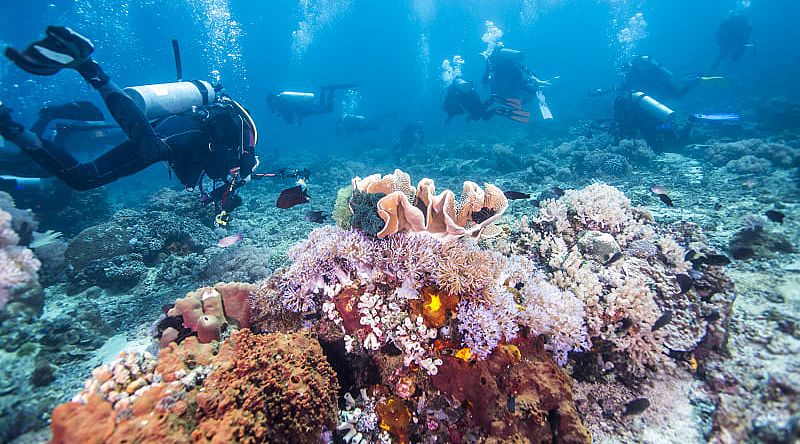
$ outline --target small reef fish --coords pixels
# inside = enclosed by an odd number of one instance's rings
[[[306,211],[304,219],[309,222],[321,224],[325,223],[327,215],[320,211],[310,210]]]
[[[691,287],[693,283],[692,279],[689,275],[683,274],[676,274],[675,277],[679,285],[680,289],[680,294],[687,292]]]
[[[668,324],[671,320],[673,315],[672,311],[667,310],[658,318],[651,328],[651,332],[654,332],[662,328]]]
[[[776,210],[769,210],[765,212],[766,217],[771,221],[776,222],[782,224],[785,217],[785,215],[783,212]]]
[[[720,319],[721,315],[719,311],[715,310],[714,310],[709,313],[703,316],[703,320],[704,319],[709,322],[714,322]]]
[[[645,411],[650,405],[650,401],[646,398],[643,397],[632,400],[625,405],[625,409],[623,415],[634,415],[639,414]]]
[[[716,266],[725,266],[730,264],[731,260],[727,256],[720,254],[712,254],[706,256],[702,263],[705,263],[709,265]]]
[[[538,206],[540,202],[549,199],[557,199],[561,197],[565,194],[564,190],[556,186],[554,186],[540,193],[537,199],[534,200],[534,204]]]
[[[731,260],[726,256],[722,254],[700,254],[693,250],[689,250],[685,255],[685,260],[689,261],[696,267],[705,264],[713,266],[725,266],[730,264]]]
[[[243,234],[236,234],[234,235],[226,236],[218,241],[217,246],[221,248],[226,248],[235,245],[243,239]]]
[[[674,205],[671,199],[668,195],[668,191],[662,186],[655,185],[651,187],[651,191],[658,196],[661,201],[668,206],[671,207]]]
[[[309,202],[310,196],[307,195],[306,188],[301,184],[281,191],[276,203],[276,208],[285,209],[291,208],[297,205]]]
[[[607,266],[608,266],[616,262],[623,257],[623,253],[619,251],[615,253],[602,265]]]
[[[530,194],[516,191],[505,191],[504,193],[505,197],[511,200],[515,200],[528,199],[532,196]]]
[[[479,224],[485,221],[496,214],[496,211],[486,207],[483,207],[482,209],[472,214],[472,218],[473,222]]]

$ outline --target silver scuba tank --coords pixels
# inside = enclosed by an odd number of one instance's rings
[[[179,114],[190,110],[195,106],[204,106],[216,101],[216,91],[210,83],[202,80],[184,81],[169,83],[138,86],[125,88],[124,92],[133,99],[133,100],[149,119],[156,119],[170,115]]]
[[[316,95],[313,93],[300,92],[288,91],[283,91],[278,94],[281,101],[285,103],[291,103],[299,105],[305,105],[312,104],[316,102]]]
[[[674,111],[660,102],[642,92],[634,92],[631,97],[637,107],[647,114],[661,122],[668,122],[674,113]]]

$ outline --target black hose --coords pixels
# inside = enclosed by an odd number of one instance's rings
[[[181,55],[180,50],[179,43],[177,39],[173,39],[172,42],[173,53],[175,61],[177,80],[182,81],[183,80],[182,69]]]

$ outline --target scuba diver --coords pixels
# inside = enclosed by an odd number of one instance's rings
[[[716,38],[719,49],[719,53],[712,66],[711,72],[714,72],[725,59],[730,57],[733,62],[737,62],[740,60],[748,46],[752,46],[751,37],[751,33],[752,29],[746,17],[740,12],[732,11],[729,17],[722,21],[718,29]]]
[[[678,99],[683,97],[699,85],[704,77],[696,77],[689,82],[681,85],[676,82],[674,74],[654,59],[646,55],[634,56],[634,58],[622,67],[622,82],[618,89],[622,91],[646,91],[657,96],[670,99]]]
[[[696,77],[684,85],[679,85],[673,73],[647,55],[635,57],[622,67],[620,86],[603,89],[598,89],[588,94],[597,97],[616,91],[617,95],[614,102],[614,115],[612,131],[617,139],[642,137],[651,145],[657,148],[669,144],[687,141],[694,123],[728,124],[739,121],[739,116],[734,114],[692,114],[689,118],[689,124],[677,129],[674,122],[675,112],[656,98],[679,99],[685,96],[703,81],[721,79],[721,77]]]
[[[90,40],[67,27],[51,26],[46,29],[46,37],[33,43],[21,52],[9,47],[5,51],[6,56],[19,67],[33,75],[50,76],[64,69],[74,69],[100,94],[112,116],[127,137],[125,141],[90,161],[82,163],[62,147],[40,137],[12,119],[11,110],[0,106],[0,135],[16,145],[44,169],[75,190],[90,190],[134,174],[157,162],[165,161],[187,189],[200,188],[203,203],[213,202],[217,213],[216,224],[224,227],[230,219],[229,213],[242,202],[236,191],[246,183],[259,162],[254,152],[258,137],[256,126],[248,112],[238,103],[205,81],[190,81],[119,89],[91,56],[94,47]],[[206,194],[203,184],[205,176],[212,180],[213,188]],[[176,66],[180,62],[176,52]]]
[[[542,87],[551,85],[549,81],[539,79],[528,67],[523,64],[524,52],[505,48],[500,42],[489,56],[483,78],[483,84],[488,85],[495,100],[501,107],[496,112],[501,115],[513,119],[514,111],[523,110],[522,106],[536,97],[543,120],[551,120],[553,116],[546,102]]]
[[[398,115],[398,112],[391,112],[372,119],[360,114],[355,114],[345,113],[339,116],[336,125],[336,136],[349,135],[359,132],[359,134],[374,131],[381,127],[384,123]]]
[[[281,116],[287,123],[291,124],[295,122],[302,125],[302,120],[308,116],[318,114],[324,114],[332,112],[334,105],[334,94],[336,90],[353,88],[358,85],[348,84],[342,84],[340,85],[328,85],[320,87],[320,92],[317,94],[307,92],[285,91],[275,94],[271,94],[268,98],[268,103],[269,107],[272,112]]]
[[[468,121],[489,120],[497,114],[492,105],[494,102],[492,98],[482,102],[472,82],[467,81],[460,77],[456,77],[447,88],[445,98],[443,104],[443,108],[447,115],[445,123],[449,123],[454,116],[465,114]]]

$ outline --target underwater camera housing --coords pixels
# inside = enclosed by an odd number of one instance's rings
[[[207,81],[199,80],[184,81],[183,78],[180,48],[177,40],[172,40],[172,45],[176,68],[176,82],[129,87],[123,90],[137,105],[149,119],[156,119],[189,111],[195,107],[201,107],[216,102],[220,97],[221,85],[213,85]]]
[[[647,95],[643,92],[636,92],[631,94],[631,99],[635,106],[650,116],[661,122],[665,122],[669,121],[674,113],[674,111],[665,105],[653,98]]]

